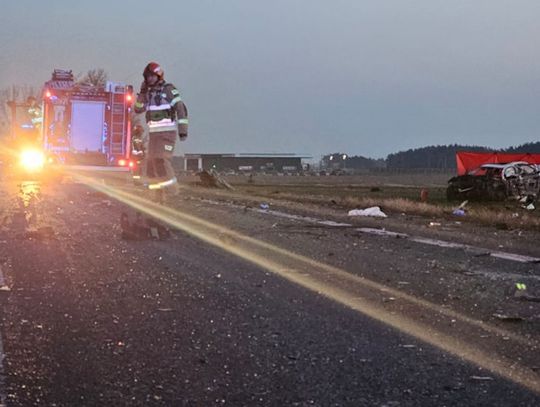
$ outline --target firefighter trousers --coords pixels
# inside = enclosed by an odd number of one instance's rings
[[[145,171],[150,187],[154,186],[157,189],[167,189],[172,192],[176,192],[178,187],[175,172],[172,165],[172,158],[177,136],[176,131],[166,131],[162,132],[153,132],[149,134],[148,152],[145,158]]]

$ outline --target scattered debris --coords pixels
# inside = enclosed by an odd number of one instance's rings
[[[432,227],[437,227],[441,226],[441,223],[439,222],[429,222],[429,226]]]
[[[465,208],[468,203],[468,200],[465,200],[456,208],[452,211],[452,214],[455,216],[465,216],[466,214],[466,208]]]
[[[517,289],[514,294],[514,298],[518,299],[519,300],[533,302],[540,302],[540,297],[532,295],[531,295],[524,289]]]
[[[387,216],[381,209],[380,207],[376,206],[375,207],[371,207],[364,209],[355,209],[351,210],[348,212],[348,216],[356,216],[375,217],[382,217],[386,218]]]
[[[518,283],[515,284],[516,288],[516,289],[522,291],[527,289],[526,284],[518,282]]]
[[[144,218],[141,213],[137,212],[133,221],[130,221],[128,214],[124,212],[121,215],[120,223],[122,231],[121,239],[128,240],[149,240],[147,239],[165,240],[171,237],[171,233],[169,229],[151,218]]]
[[[502,321],[507,322],[522,322],[523,320],[523,318],[518,316],[511,316],[503,314],[496,313],[492,316]]]
[[[49,226],[45,226],[39,228],[35,230],[28,230],[25,234],[25,238],[29,239],[44,240],[49,239],[54,237],[55,233],[53,228]]]
[[[269,204],[265,203],[261,203],[260,205],[260,209],[267,210],[269,209]]]
[[[105,207],[109,207],[112,206],[112,202],[109,200],[104,200],[97,202],[93,202],[88,205],[92,208],[97,207],[101,207],[101,206]]]
[[[524,301],[536,302],[540,302],[540,297],[533,295],[529,294],[528,290],[527,292],[527,287],[525,283],[517,282],[515,286],[514,298]]]
[[[198,173],[199,177],[201,181],[201,186],[209,188],[225,188],[231,190],[235,189],[222,177],[213,169],[207,170],[209,171],[204,170]]]
[[[494,380],[493,377],[487,376],[480,376],[472,375],[474,376],[470,376],[471,381],[472,380],[479,381],[490,381]]]
[[[536,302],[540,302],[540,297],[536,296],[532,296],[527,294],[523,294],[521,295],[516,295],[516,299],[517,298],[523,301]]]

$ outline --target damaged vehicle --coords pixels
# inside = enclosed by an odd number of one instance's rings
[[[446,193],[448,201],[457,200],[492,200],[499,201],[511,198],[532,202],[536,200],[540,189],[540,173],[539,169],[536,165],[521,161],[504,164],[484,164],[466,174],[454,177],[449,180]]]

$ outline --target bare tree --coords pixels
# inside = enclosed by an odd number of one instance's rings
[[[85,74],[77,80],[77,84],[81,85],[90,86],[98,88],[105,88],[106,83],[108,78],[107,72],[102,68],[96,68],[90,70]]]

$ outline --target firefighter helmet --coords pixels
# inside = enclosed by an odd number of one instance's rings
[[[157,75],[159,79],[163,79],[164,75],[164,71],[163,70],[159,64],[155,62],[150,62],[145,68],[143,72],[143,76],[146,80],[146,78],[149,74],[153,74]]]

